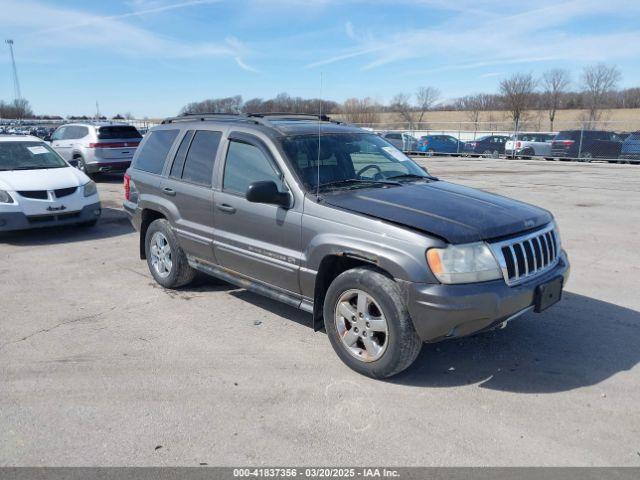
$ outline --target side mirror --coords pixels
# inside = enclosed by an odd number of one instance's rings
[[[275,182],[271,181],[260,181],[250,184],[246,193],[246,198],[249,202],[256,203],[274,204],[286,208],[290,208],[290,197],[289,193],[283,193],[279,191]]]

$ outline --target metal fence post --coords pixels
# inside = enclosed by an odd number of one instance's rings
[[[578,160],[581,160],[582,152],[583,137],[584,129],[584,125],[582,125],[581,128],[579,145],[578,154]]]

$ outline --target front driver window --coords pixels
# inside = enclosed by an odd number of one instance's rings
[[[279,174],[270,161],[258,147],[241,141],[232,140],[229,144],[223,179],[223,190],[240,194],[245,195],[251,183],[259,181],[267,181],[271,180],[275,182],[279,185],[281,183]]]

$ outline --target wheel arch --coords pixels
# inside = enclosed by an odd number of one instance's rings
[[[348,252],[337,253],[329,254],[322,258],[316,276],[314,288],[313,317],[313,327],[314,331],[320,331],[323,327],[323,310],[324,302],[327,290],[334,279],[344,272],[359,267],[366,267],[376,271],[384,275],[392,280],[395,280],[392,274],[376,263],[373,259]]]
[[[146,233],[150,224],[154,221],[158,219],[167,219],[166,215],[161,211],[150,208],[144,208],[141,213],[141,219],[139,241],[139,248],[140,260],[146,260],[146,252],[145,243]]]

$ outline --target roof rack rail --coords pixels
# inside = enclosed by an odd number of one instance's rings
[[[202,121],[209,120],[216,120],[224,119],[229,120],[231,119],[241,121],[252,121],[246,115],[237,113],[220,113],[216,112],[198,113],[190,113],[188,112],[175,117],[169,117],[162,121],[162,124],[173,123],[182,121],[184,122],[198,120]]]
[[[277,112],[271,112],[269,113],[248,113],[246,117],[255,118],[261,118],[279,120],[312,120],[331,121],[330,117],[326,115],[322,114],[321,115],[315,114],[297,113]]]

